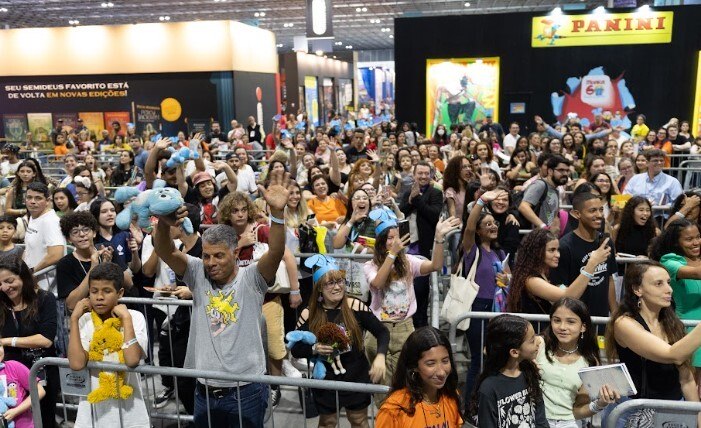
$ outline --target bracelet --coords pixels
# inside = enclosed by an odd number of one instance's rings
[[[584,267],[580,268],[580,274],[584,275],[586,278],[590,279],[590,280],[594,278],[595,275],[590,273],[586,272]]]
[[[590,402],[589,406],[589,410],[594,414],[596,414],[602,411],[603,409],[604,408],[600,408],[597,403],[597,400],[594,400]]]
[[[292,295],[301,295],[300,290],[290,290],[289,294]]]
[[[434,238],[434,242],[440,244],[444,244],[445,242],[445,237],[444,239],[440,241],[436,238]]]
[[[138,342],[139,341],[135,338],[132,339],[126,342],[122,345],[122,349],[125,350],[131,346],[132,345]]]
[[[480,207],[484,207],[485,206],[485,202],[480,198],[478,198],[478,201],[477,199],[476,204],[480,206]]]
[[[285,222],[284,218],[278,218],[270,214],[269,217],[272,223],[283,225],[285,224]]]
[[[680,211],[678,211],[674,214],[682,218],[685,218],[685,215]]]
[[[16,347],[17,342],[18,338],[17,337],[13,337],[11,341],[11,345],[12,347]]]
[[[390,251],[388,251],[387,254],[387,258],[388,258],[394,261],[395,259],[396,261],[396,254],[395,254]]]

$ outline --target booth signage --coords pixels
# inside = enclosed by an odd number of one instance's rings
[[[553,15],[536,17],[532,18],[532,48],[551,47],[614,45],[662,43],[670,43],[672,38],[673,12],[651,12],[646,13],[638,12],[632,13],[572,15]]]

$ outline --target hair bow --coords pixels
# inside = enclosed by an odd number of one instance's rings
[[[378,236],[385,230],[388,228],[397,226],[397,218],[394,212],[386,207],[381,207],[383,208],[378,208],[370,212],[369,217],[376,222],[375,235]]]
[[[90,178],[81,176],[75,176],[73,180],[74,183],[80,184],[87,188],[90,188],[91,184],[92,184]]]
[[[340,269],[335,259],[329,256],[318,254],[305,260],[304,265],[313,270],[313,282],[317,283],[320,278],[328,272],[334,270],[340,270]]]

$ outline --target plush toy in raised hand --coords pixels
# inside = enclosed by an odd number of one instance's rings
[[[170,158],[167,160],[166,165],[167,168],[171,168],[182,164],[189,160],[194,160],[199,159],[199,155],[195,150],[191,150],[187,147],[183,147],[176,151],[174,148],[170,147],[169,150],[171,154]]]
[[[139,193],[138,189],[134,187],[120,187],[115,194],[115,200],[119,203],[123,203],[135,196],[132,202],[127,206],[117,215],[116,224],[121,230],[128,230],[132,219],[136,216],[138,226],[142,228],[147,228],[151,226],[150,217],[154,215],[159,216],[166,216],[172,214],[185,204],[180,192],[176,189],[163,187],[155,188]],[[185,218],[181,227],[188,235],[194,232],[193,226],[189,218]],[[162,182],[158,185],[163,186]]]
[[[125,361],[122,346],[124,340],[123,335],[120,330],[122,324],[120,319],[115,317],[110,318],[104,321],[98,316],[96,312],[92,311],[91,316],[95,330],[89,345],[88,358],[89,361],[106,361],[124,364]],[[125,383],[125,374],[122,372],[111,372],[101,371],[98,376],[98,387],[88,394],[87,399],[90,403],[97,403],[109,399],[125,399],[131,397],[133,393],[133,387]],[[116,360],[113,358],[116,354]]]
[[[5,391],[5,385],[0,381],[0,415],[4,414],[7,411],[11,408],[15,407],[17,404],[16,398],[8,397],[4,397]],[[14,421],[10,421],[5,424],[9,428],[14,428]]]

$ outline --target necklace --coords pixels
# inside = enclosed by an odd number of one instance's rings
[[[434,404],[436,408],[432,407],[428,407],[428,414],[432,416],[437,419],[443,419],[442,415],[440,399],[436,403],[432,403],[427,400],[423,400],[421,404],[422,411],[424,416],[425,426],[432,426],[428,422],[426,415],[426,410],[427,404]]]
[[[573,354],[578,351],[578,345],[573,349],[572,350],[568,350],[564,349],[558,345],[558,350],[559,350],[564,353],[569,355]]]

